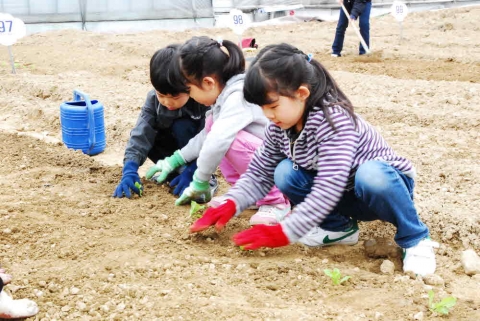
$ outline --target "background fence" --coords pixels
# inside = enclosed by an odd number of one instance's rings
[[[0,0],[0,12],[9,13],[21,19],[26,23],[80,22],[113,21],[146,20],[213,18],[213,8],[211,0]]]

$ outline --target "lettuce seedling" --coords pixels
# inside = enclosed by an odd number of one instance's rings
[[[435,312],[441,315],[446,315],[450,312],[448,311],[453,308],[456,304],[456,298],[452,296],[444,298],[440,302],[434,303],[434,297],[435,295],[433,290],[428,291],[429,303],[429,308],[431,312]]]
[[[334,285],[340,285],[352,277],[350,276],[344,276],[343,279],[340,270],[337,268],[332,269],[334,270],[326,269],[325,268],[324,273],[331,278],[332,281]]]
[[[190,217],[194,219],[198,219],[202,217],[203,215],[204,210],[205,212],[206,207],[205,205],[201,205],[196,202],[192,200],[191,203],[190,213]]]

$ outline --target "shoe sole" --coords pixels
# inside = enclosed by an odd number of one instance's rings
[[[358,244],[358,240],[357,242],[339,243],[319,244],[321,245],[310,245],[300,242],[299,243],[308,247],[316,248],[317,247],[326,247],[338,245],[343,245],[352,246]]]
[[[300,241],[298,242],[306,246],[311,247],[322,247],[336,245],[345,245],[352,246],[358,244],[358,233],[359,233],[358,229],[352,232],[352,234],[344,236],[343,238],[337,241],[333,241],[328,243],[323,243],[316,245],[312,245],[306,244]],[[354,235],[357,234],[357,238],[356,240],[348,241],[350,240],[346,239]],[[329,237],[327,235],[324,239],[324,240]]]
[[[254,221],[250,220],[249,223],[251,226],[263,224],[264,225],[269,225],[269,226],[278,224],[279,222],[277,220],[273,220],[274,219],[270,220],[262,220]]]

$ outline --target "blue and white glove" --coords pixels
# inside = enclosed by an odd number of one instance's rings
[[[173,193],[173,195],[178,196],[180,196],[193,180],[194,173],[197,168],[197,164],[195,160],[187,166],[186,167],[181,174],[174,178],[170,183],[170,187],[174,188]]]
[[[123,168],[123,174],[120,182],[116,188],[112,197],[116,197],[120,198],[124,196],[131,199],[131,194],[130,190],[142,197],[143,187],[141,183],[140,176],[138,175],[138,171],[139,165],[134,161],[126,161]]]

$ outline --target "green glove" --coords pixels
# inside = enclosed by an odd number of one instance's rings
[[[182,205],[189,204],[193,200],[199,203],[205,203],[211,201],[211,192],[210,185],[208,181],[202,181],[197,178],[195,173],[193,179],[189,186],[184,191],[180,197],[176,200],[175,205]]]
[[[176,150],[173,155],[157,162],[158,163],[147,170],[146,177],[147,179],[151,179],[157,172],[161,173],[155,178],[158,183],[163,183],[167,178],[167,177],[172,171],[186,163],[181,154],[179,150]]]

